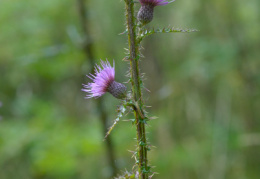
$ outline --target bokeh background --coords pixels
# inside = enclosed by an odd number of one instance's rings
[[[193,33],[157,34],[143,40],[143,54],[146,58],[141,61],[141,69],[145,74],[144,86],[151,92],[144,91],[146,104],[153,107],[147,110],[150,116],[160,117],[149,122],[148,135],[150,143],[155,146],[149,154],[149,158],[157,174],[153,178],[164,179],[256,179],[260,178],[260,48],[260,0],[244,0],[179,0],[169,5],[155,8],[154,21],[148,27],[174,27],[199,29],[199,32]],[[111,169],[107,157],[103,131],[95,99],[84,99],[85,94],[81,90],[82,84],[89,81],[86,76],[92,68],[81,47],[83,36],[77,0],[0,0],[0,117],[0,179],[105,179],[111,177]],[[93,52],[97,63],[101,59],[115,60],[117,81],[127,81],[128,63],[123,61],[127,44],[127,36],[119,34],[125,30],[124,0],[84,0],[88,18],[88,26],[92,38]],[[119,171],[131,170],[134,163],[131,151],[135,150],[135,127],[129,122],[121,121],[112,132],[111,137],[114,145],[115,161]],[[120,102],[107,93],[102,97],[110,125],[116,117],[116,107]],[[122,119],[131,119],[130,114]],[[141,6],[137,2],[136,9]]]

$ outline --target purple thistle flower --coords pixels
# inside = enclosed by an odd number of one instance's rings
[[[88,93],[89,93],[86,97],[86,98],[90,98],[94,97],[97,98],[101,96],[107,92],[111,93],[113,96],[119,99],[122,99],[126,97],[126,86],[122,84],[115,81],[115,65],[113,62],[113,68],[108,61],[102,61],[101,59],[101,66],[96,65],[95,70],[95,75],[91,74],[86,76],[91,79],[93,82],[86,84],[88,85],[83,84],[84,89],[81,90]]]
[[[161,6],[166,5],[170,3],[176,1],[174,0],[169,2],[166,0],[139,0],[140,4],[141,2],[141,7],[138,13],[137,18],[142,24],[146,24],[152,21],[153,17],[153,11],[155,6]]]

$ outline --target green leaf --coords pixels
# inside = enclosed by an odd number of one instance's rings
[[[142,41],[142,39],[150,35],[157,33],[178,33],[176,32],[181,33],[179,32],[184,33],[196,32],[199,30],[193,29],[185,29],[177,28],[171,27],[173,28],[164,28],[160,29],[162,28],[154,29],[154,28],[150,30],[147,29],[142,32],[139,36],[139,41]]]
[[[123,116],[126,111],[126,107],[127,107],[126,103],[124,100],[123,104],[122,104],[118,107],[117,112],[118,112],[117,117],[114,121],[112,125],[108,130],[104,139],[104,141],[107,137],[112,131],[116,125]]]

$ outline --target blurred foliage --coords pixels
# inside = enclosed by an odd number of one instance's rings
[[[160,117],[150,122],[148,137],[152,145],[156,146],[149,154],[151,164],[155,165],[154,171],[160,173],[153,178],[170,179],[174,178],[191,179],[258,179],[260,175],[259,165],[260,161],[260,60],[260,19],[260,0],[243,1],[239,0],[201,0],[197,1],[185,0],[175,2],[167,6],[155,8],[155,19],[148,27],[161,28],[170,26],[184,28],[193,28],[201,30],[195,33],[156,34],[143,40],[145,59],[141,61],[143,71],[146,75],[145,85],[151,92],[144,91],[147,104],[153,107],[147,109],[151,115]],[[111,171],[107,163],[101,125],[93,99],[85,100],[81,84],[87,81],[86,75],[91,69],[80,48],[81,36],[79,17],[76,1],[62,0],[64,1],[52,0],[38,1],[32,0],[1,0],[0,5],[0,100],[2,105],[0,111],[0,179],[46,178],[50,179],[71,178],[109,178]],[[125,56],[123,47],[127,47],[125,35],[117,35],[125,30],[124,23],[124,2],[117,0],[110,1],[94,0],[86,0],[95,47],[96,60],[103,59],[116,60],[117,81],[127,81],[125,75],[128,68],[126,63],[121,60]],[[118,167],[123,171],[130,171],[134,161],[130,150],[135,150],[135,129],[130,122],[119,122],[111,134],[114,141]],[[116,106],[120,103],[108,94],[104,96],[111,123],[116,117]]]

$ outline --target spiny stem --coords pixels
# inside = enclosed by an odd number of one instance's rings
[[[130,67],[131,79],[132,91],[134,103],[138,104],[138,108],[133,108],[135,117],[135,124],[137,129],[137,133],[138,155],[138,162],[137,160],[139,174],[139,178],[142,179],[148,179],[148,171],[147,162],[148,164],[147,155],[147,147],[146,138],[145,125],[142,121],[142,117],[144,116],[139,113],[144,114],[143,109],[143,105],[141,87],[140,81],[141,81],[139,69],[139,56],[140,58],[139,45],[140,45],[136,34],[136,23],[134,15],[134,4],[133,0],[125,0],[126,10],[126,17],[128,33],[128,40],[130,56]]]
[[[88,21],[87,14],[87,9],[86,11],[84,0],[77,0],[78,9],[80,17],[80,20],[84,37],[85,41],[83,45],[83,51],[85,55],[88,59],[92,67],[92,70],[94,70],[95,63],[94,56],[93,45],[88,27],[90,26]],[[106,143],[107,152],[107,156],[109,161],[109,165],[111,166],[112,170],[112,176],[115,176],[117,172],[117,168],[115,162],[115,158],[114,149],[111,137],[107,136],[105,143]],[[100,115],[100,119],[102,123],[104,135],[106,134],[108,126],[107,122],[108,118],[108,116],[104,108],[104,106],[102,98],[98,98],[100,99],[97,99],[97,107],[99,111]]]

